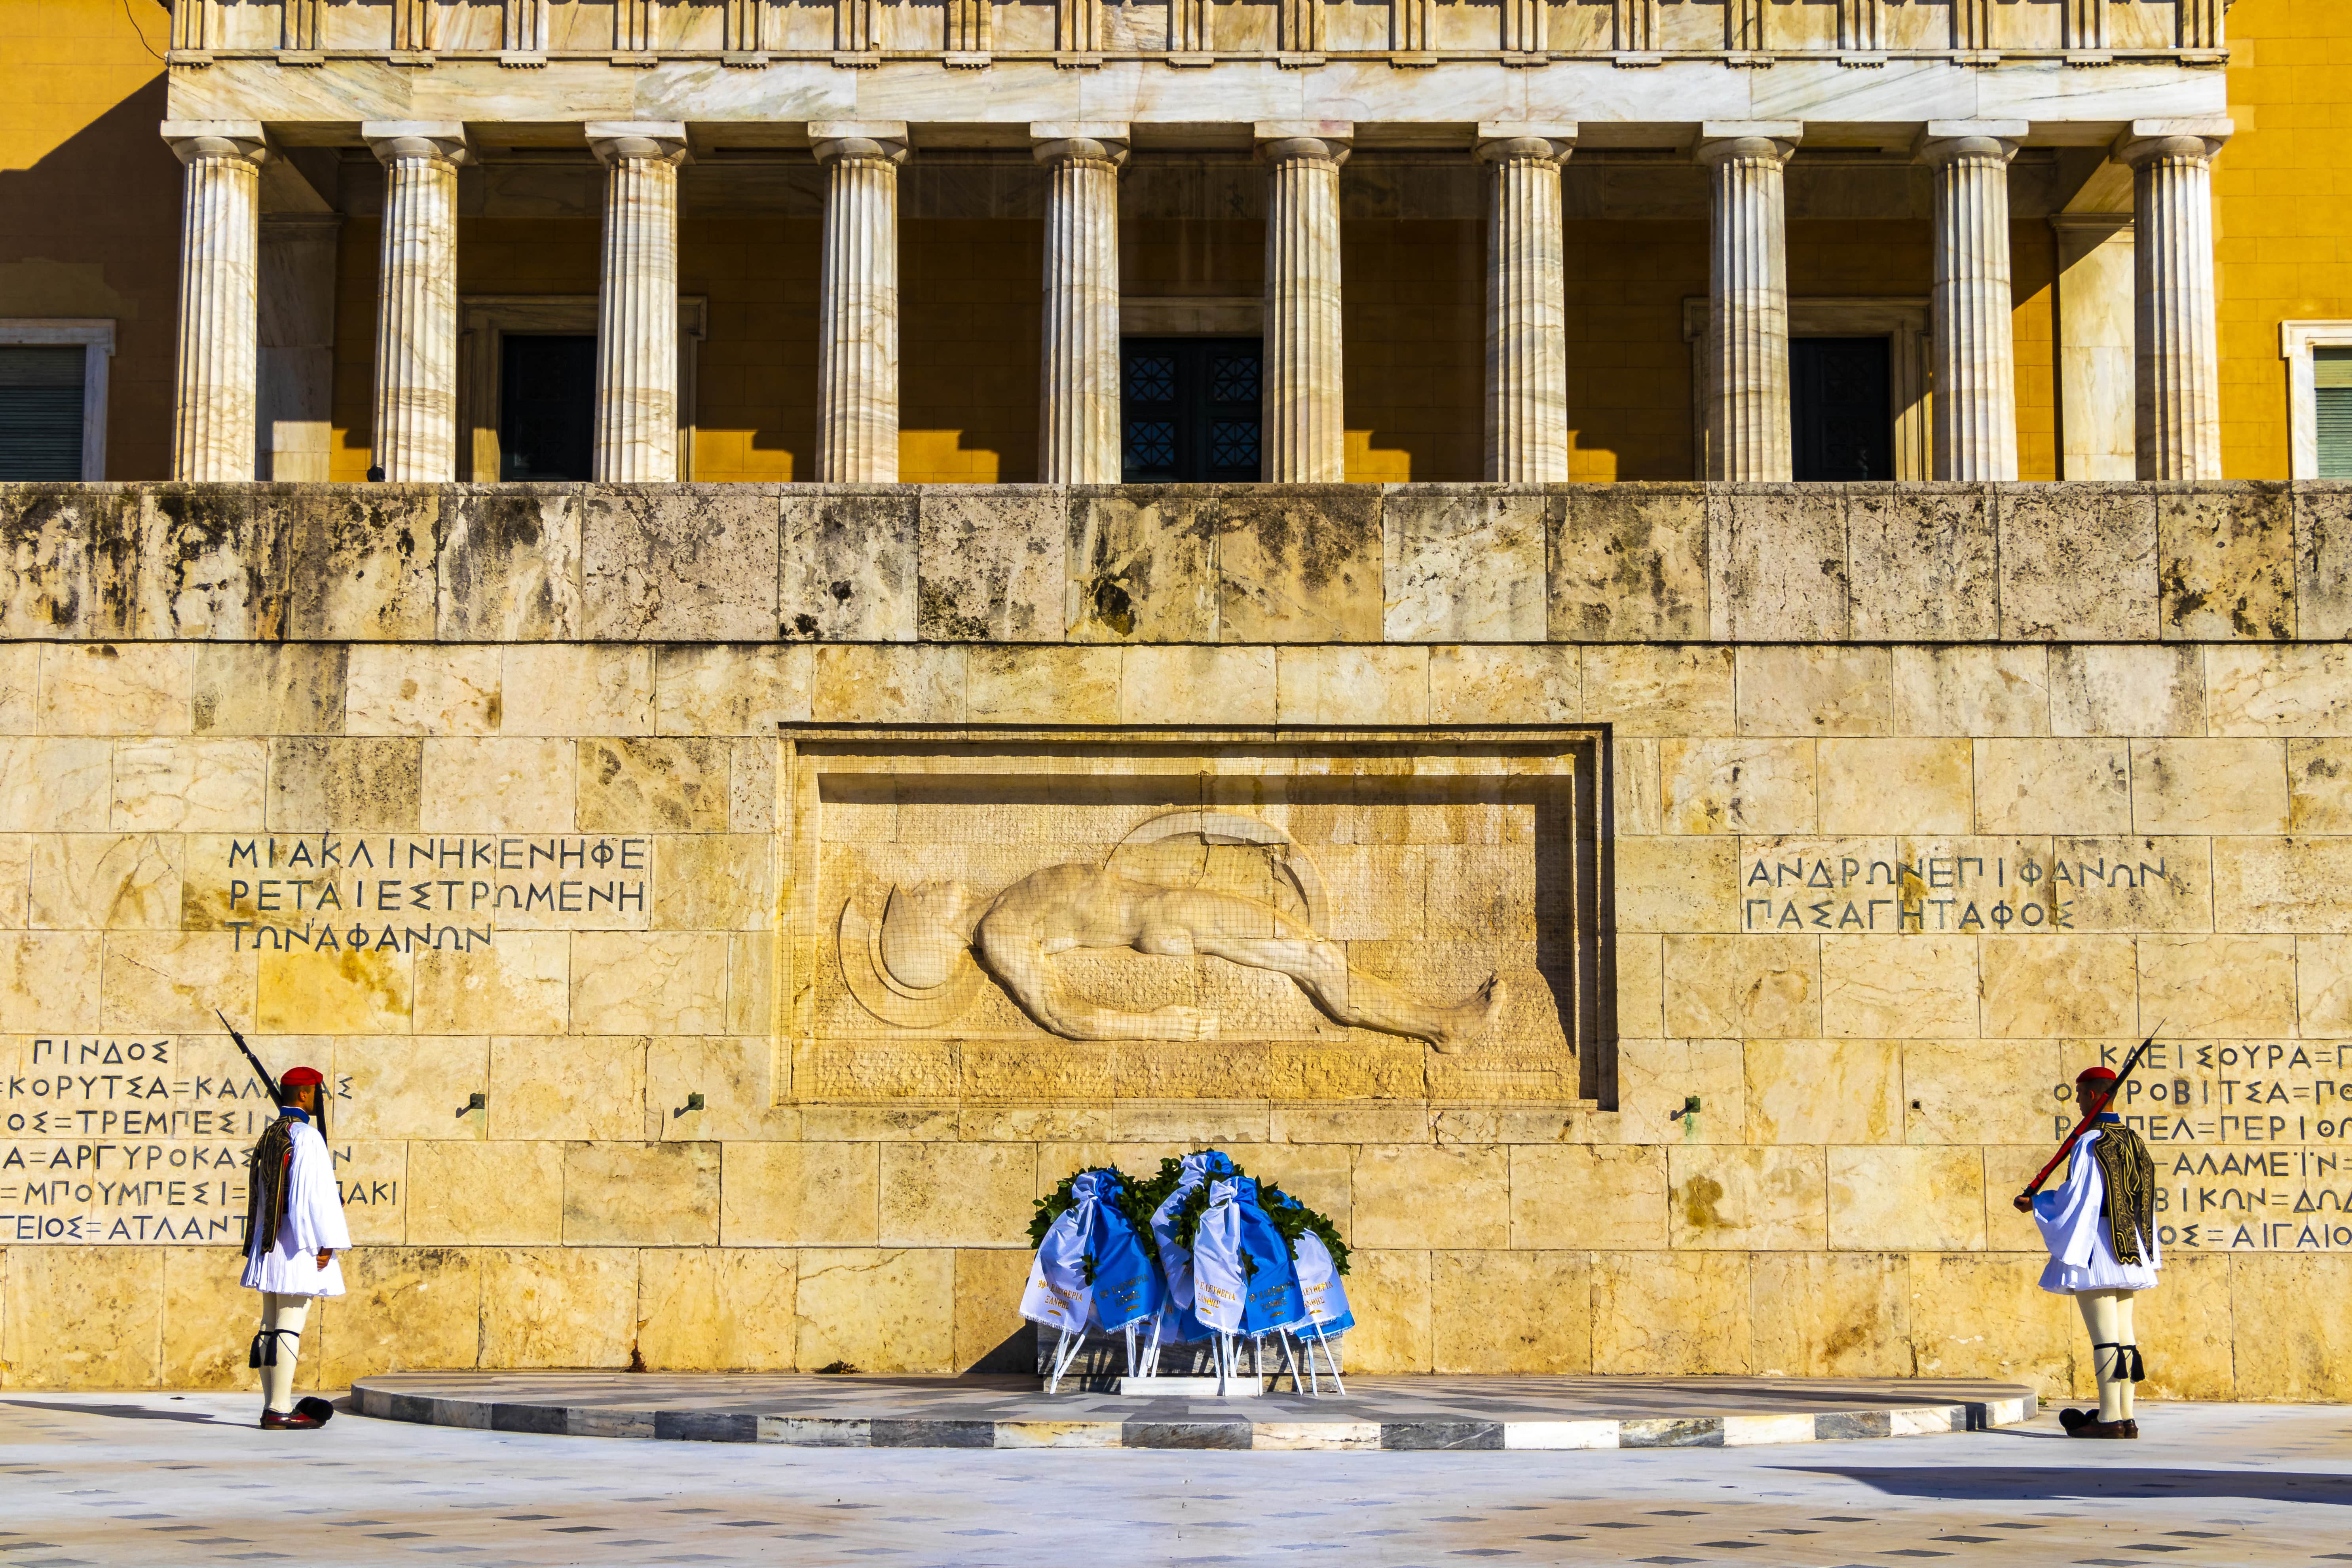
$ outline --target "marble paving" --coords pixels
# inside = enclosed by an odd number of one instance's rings
[[[1465,1454],[976,1453],[593,1444],[548,1436],[406,1426],[348,1415],[316,1435],[264,1434],[251,1426],[254,1395],[0,1393],[0,1562],[17,1568],[289,1562],[310,1556],[365,1565],[454,1562],[490,1568],[581,1563],[906,1564],[906,1568],[992,1568],[1052,1559],[1129,1565],[1316,1562],[1318,1552],[1380,1568],[1433,1568],[1466,1560],[1820,1568],[1910,1564],[2304,1564],[2352,1561],[2352,1436],[2340,1406],[2141,1405],[2145,1440],[2132,1445],[2068,1441],[2046,1413],[2023,1426],[1919,1442],[1896,1437],[1815,1448]]]
[[[353,1389],[358,1408],[370,1416],[434,1425],[555,1435],[869,1447],[1158,1447],[1262,1449],[1563,1449],[1747,1446],[1973,1431],[2021,1422],[2033,1409],[2032,1394],[2019,1385],[1967,1380],[1644,1379],[1601,1377],[1358,1377],[1342,1394],[1300,1394],[1284,1380],[1261,1397],[1231,1400],[1066,1391],[1047,1395],[1031,1376],[985,1375],[948,1378],[786,1374],[631,1374],[591,1372],[392,1373],[362,1380]]]

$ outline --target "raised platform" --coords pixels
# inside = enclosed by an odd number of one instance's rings
[[[830,1376],[779,1373],[664,1374],[541,1371],[384,1373],[354,1383],[360,1413],[391,1420],[537,1434],[831,1447],[1007,1448],[1099,1447],[1259,1449],[1580,1449],[1743,1446],[1971,1431],[2020,1423],[2036,1411],[2035,1394],[2021,1385],[1973,1381],[1487,1376],[1354,1378],[1345,1397],[1268,1393],[1237,1411],[1230,1401],[1083,1394],[1046,1396],[1028,1376]]]

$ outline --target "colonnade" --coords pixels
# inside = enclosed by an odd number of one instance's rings
[[[1711,180],[1710,284],[1704,357],[1706,477],[1731,481],[1788,481],[1793,458],[1784,171],[1805,134],[1801,122],[1709,122],[1693,144]],[[1564,482],[1570,450],[1561,171],[1579,138],[1575,124],[1493,122],[1479,125],[1474,154],[1487,171],[1486,479],[1507,482]],[[2019,473],[2007,178],[2024,121],[1929,121],[1916,146],[1934,179],[1934,478],[2013,480]],[[393,482],[457,479],[457,171],[468,154],[461,124],[364,124],[361,135],[385,167],[373,395],[375,476]],[[605,170],[593,477],[614,481],[674,481],[677,474],[677,170],[687,158],[686,127],[669,122],[588,122],[583,135]],[[898,173],[909,154],[904,122],[814,122],[807,129],[825,177],[815,479],[895,482],[898,443]],[[2138,469],[2145,479],[2221,478],[2210,167],[2227,127],[2140,123],[2114,149],[2137,177]],[[1344,479],[1339,173],[1354,140],[1351,123],[1270,121],[1252,127],[1267,174],[1263,385],[1265,480],[1328,483]],[[1118,177],[1129,148],[1126,124],[1069,123],[1028,128],[1047,183],[1039,478],[1050,483],[1116,483],[1121,469]],[[259,168],[270,149],[258,122],[166,122],[163,130],[186,167],[174,468],[184,479],[252,479]]]

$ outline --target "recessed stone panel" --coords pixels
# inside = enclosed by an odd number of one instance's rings
[[[1585,1089],[1578,1054],[1595,949],[1581,929],[1591,872],[1573,847],[1594,842],[1578,795],[1591,752],[1573,731],[1545,740],[1461,737],[1439,745],[1366,739],[1334,748],[1166,734],[947,746],[879,731],[838,738],[813,730],[793,740],[793,820],[782,832],[792,905],[785,917],[793,1011],[786,1028],[800,1095],[818,1100],[922,1099],[1087,1100],[1293,1098],[1574,1099]]]

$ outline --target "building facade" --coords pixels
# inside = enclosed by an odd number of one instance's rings
[[[2168,1282],[2141,1315],[2153,1387],[2184,1397],[2345,1396],[2352,807],[2352,490],[2332,482],[2337,342],[2336,6],[2111,3],[1165,6],[226,4],[116,13],[62,0],[29,26],[0,243],[11,438],[76,471],[0,487],[0,1381],[11,1386],[226,1385],[247,1375],[234,1254],[257,1094],[215,1015],[338,1086],[330,1129],[355,1229],[352,1296],[320,1310],[307,1378],[446,1365],[951,1371],[1015,1363],[1030,1205],[1072,1170],[1220,1144],[1334,1217],[1354,1249],[1351,1370],[2010,1376],[2054,1394],[2090,1386],[2085,1344],[2011,1199],[2067,1123],[2074,1073],[2165,1031],[2127,1110],[2158,1154]],[[1060,1025],[954,951],[893,956],[893,894],[954,882],[990,900],[1076,866],[1269,905],[1381,994],[1492,1014],[1415,1034],[1317,1004],[1279,971],[1171,945],[1049,955],[1094,1025]]]
[[[1580,4],[1509,7],[1213,6],[1181,26],[1165,6],[995,6],[983,25],[919,5],[858,13],[803,5],[205,3],[170,13],[58,5],[26,19],[22,233],[0,321],[16,342],[113,331],[123,405],[87,422],[88,472],[117,477],[580,479],[647,472],[712,480],[887,476],[917,483],[1139,479],[1849,478],[2317,477],[2319,404],[2334,402],[2348,290],[2332,250],[2328,8],[2281,0],[2235,8],[2151,3]],[[2135,159],[2220,195],[2157,203],[2143,246]],[[599,468],[597,422],[667,401],[659,439],[614,435]],[[75,180],[134,170],[137,195],[85,216]],[[666,322],[630,307],[632,288],[678,295],[675,365]],[[185,247],[182,228],[226,223],[235,255]],[[138,111],[92,116],[106,81],[145,92]],[[153,110],[181,134],[148,150],[122,138]],[[156,339],[189,289],[191,348]],[[2181,275],[2162,247],[2215,259],[2210,282]],[[211,424],[257,426],[252,459]],[[432,436],[413,467],[408,410]],[[88,349],[93,408],[108,355]]]

